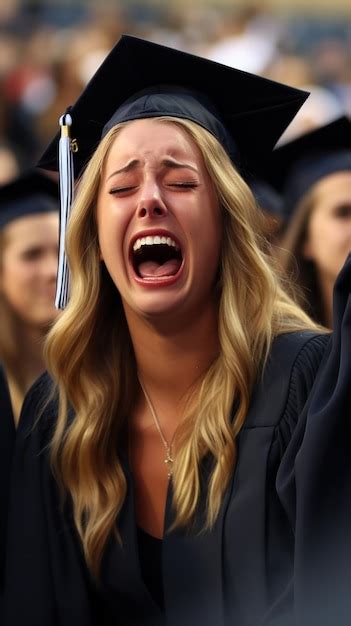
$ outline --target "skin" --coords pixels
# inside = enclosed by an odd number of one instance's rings
[[[332,327],[332,292],[336,278],[342,267],[351,248],[351,172],[340,172],[329,175],[315,185],[316,198],[315,205],[312,211],[308,225],[306,238],[303,251],[305,258],[313,261],[317,267],[318,275],[329,326]]]
[[[18,218],[6,226],[6,244],[3,252],[0,285],[1,292],[18,318],[26,325],[33,328],[39,328],[47,325],[55,319],[56,315],[54,303],[58,247],[58,215],[54,212],[51,213],[32,215]]]
[[[166,440],[171,442],[179,424],[186,394],[212,362],[218,351],[217,320],[217,304],[214,287],[218,268],[221,240],[220,209],[215,191],[199,151],[182,129],[153,120],[140,120],[129,123],[115,140],[105,163],[97,203],[97,221],[101,256],[121,296],[134,348],[139,373],[155,408]],[[130,422],[131,460],[134,475],[137,518],[138,524],[153,536],[163,537],[164,513],[168,484],[167,469],[164,463],[165,450],[143,395],[139,393]],[[148,229],[165,229],[173,234],[181,244],[183,255],[183,268],[174,284],[143,285],[136,281],[129,259],[130,243],[137,234]]]

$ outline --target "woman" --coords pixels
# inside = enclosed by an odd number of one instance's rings
[[[274,180],[281,192],[283,186],[287,211],[290,215],[289,224],[280,243],[280,257],[283,267],[291,278],[294,277],[301,288],[301,305],[317,322],[331,328],[333,324],[332,299],[334,283],[351,248],[351,123],[345,116],[331,123],[299,138],[274,151],[269,177]]]
[[[0,359],[6,371],[9,385],[15,421],[17,422],[24,396],[37,377],[45,370],[43,358],[43,341],[49,327],[57,315],[54,304],[58,241],[58,191],[57,184],[45,175],[31,170],[0,189]]]
[[[304,489],[294,483],[294,462],[303,439],[309,394],[329,340],[286,295],[261,248],[257,209],[251,192],[229,157],[241,138],[241,157],[249,162],[253,157],[243,116],[232,122],[221,102],[217,74],[256,115],[260,106],[260,125],[269,114],[267,90],[274,100],[271,135],[266,134],[265,150],[293,114],[289,102],[304,99],[295,91],[182,53],[124,36],[71,111],[78,154],[74,155],[78,168],[93,153],[80,181],[68,229],[67,251],[71,273],[69,304],[52,329],[47,344],[47,359],[54,386],[47,374],[38,381],[26,399],[18,432],[13,477],[14,494],[10,511],[4,625],[84,624],[167,625],[294,624],[296,600],[306,606],[293,569],[304,560],[293,535],[300,517],[293,512]],[[100,107],[106,107],[114,72],[133,63],[138,73],[119,74],[117,112],[102,111],[106,124],[99,146],[94,149],[99,106],[92,117],[89,105],[98,92]],[[227,126],[199,90],[212,89]],[[178,88],[180,77],[194,83],[194,90]],[[146,90],[130,89],[129,77]],[[25,532],[18,522],[26,516]],[[50,150],[41,163],[50,161]],[[278,101],[282,118],[277,120]]]

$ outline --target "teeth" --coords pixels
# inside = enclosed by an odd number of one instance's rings
[[[157,236],[150,236],[139,238],[134,242],[133,247],[134,252],[138,250],[143,246],[148,245],[156,245],[165,244],[175,248],[178,251],[179,247],[174,240],[170,237],[161,236],[155,235]]]

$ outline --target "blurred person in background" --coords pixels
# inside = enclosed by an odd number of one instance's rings
[[[52,135],[52,129],[56,126],[58,117],[80,93],[104,59],[112,44],[119,35],[120,23],[117,15],[110,17],[110,24],[108,29],[102,15],[95,21],[89,20],[73,29],[58,31],[51,45],[51,60],[50,67],[53,90],[52,98],[47,105],[36,118],[36,128],[41,146],[46,145]]]
[[[279,29],[275,21],[260,23],[258,17],[259,10],[253,5],[246,8],[224,10],[221,21],[217,28],[217,38],[204,50],[204,54],[210,59],[229,66],[234,66],[246,71],[262,74],[275,56],[277,43],[279,35]]]
[[[24,396],[31,385],[44,369],[42,349],[44,338],[57,313],[54,307],[58,245],[58,188],[56,183],[45,175],[36,171],[24,174],[0,189],[0,360],[7,375],[15,420],[17,422]]]
[[[267,240],[269,252],[274,253],[285,224],[285,219],[284,202],[282,196],[269,184],[261,178],[257,177],[247,181],[264,216],[264,223],[263,225],[264,235]]]
[[[343,108],[339,98],[330,90],[326,87],[318,84],[312,66],[307,57],[296,54],[280,54],[270,65],[264,75],[272,80],[281,81],[285,80],[289,84],[305,89],[311,94],[300,110],[299,115],[294,118],[279,140],[278,145],[282,145],[287,142],[292,140],[299,136],[328,123],[341,116],[343,112]]]
[[[347,117],[342,117],[333,122],[304,135],[275,150],[270,162],[268,177],[284,196],[286,214],[289,219],[286,230],[280,241],[279,256],[283,268],[301,289],[301,304],[310,315],[319,323],[331,328],[333,324],[332,305],[332,295],[334,283],[351,248],[351,123]]]
[[[4,143],[0,143],[0,185],[4,185],[14,179],[19,172],[19,165],[16,157],[13,150],[9,146]]]

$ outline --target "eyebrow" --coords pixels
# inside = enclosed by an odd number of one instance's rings
[[[135,159],[129,161],[126,165],[110,174],[107,179],[108,180],[114,176],[120,173],[127,172],[133,169],[139,165],[140,165],[140,161]]]
[[[164,158],[161,162],[162,165],[170,169],[178,169],[185,168],[190,169],[198,173],[198,169],[194,166],[188,163],[184,163],[168,158]],[[141,161],[137,159],[133,159],[120,169],[116,170],[108,176],[107,181],[114,176],[118,174],[128,172],[140,166]]]
[[[198,173],[198,169],[194,166],[188,163],[184,163],[171,159],[167,158],[162,160],[162,165],[163,165],[171,169],[178,169],[185,168],[190,169]]]

